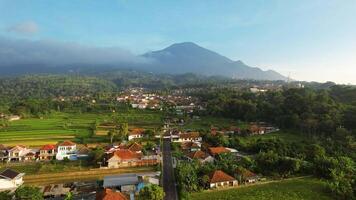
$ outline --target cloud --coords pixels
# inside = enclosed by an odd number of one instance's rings
[[[91,65],[110,65],[114,66],[125,65],[127,66],[132,65],[148,63],[151,61],[147,59],[133,54],[129,51],[116,47],[95,47],[87,46],[75,43],[71,43],[43,40],[35,41],[23,39],[12,39],[0,37],[0,67],[7,67],[19,65],[34,65],[38,64],[46,66],[63,66],[79,64],[81,65],[86,64]]]
[[[9,32],[12,32],[20,34],[24,34],[29,35],[37,33],[39,31],[39,27],[38,27],[37,23],[36,23],[32,21],[26,21],[12,26],[7,28],[8,33]]]

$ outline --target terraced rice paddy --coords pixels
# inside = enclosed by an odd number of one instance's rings
[[[119,121],[128,122],[130,127],[157,128],[161,126],[161,113],[154,111],[128,110],[129,111],[114,113],[103,113],[99,114],[95,113],[54,113],[42,118],[35,118],[23,119],[16,121],[10,122],[8,127],[0,128],[0,144],[11,145],[20,145],[39,146],[45,144],[54,144],[59,141],[68,140],[72,140],[76,141],[84,138],[88,140],[87,142],[96,142],[105,140],[105,135],[91,136],[92,131],[91,128],[95,122],[108,121],[112,120],[115,116]]]

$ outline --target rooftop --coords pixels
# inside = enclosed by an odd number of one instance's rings
[[[237,180],[224,172],[220,170],[217,170],[215,171],[211,174],[209,178],[210,178],[210,183],[214,183],[230,181],[234,181]]]

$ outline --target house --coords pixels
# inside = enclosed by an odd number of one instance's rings
[[[209,148],[209,152],[212,156],[216,156],[220,154],[226,153],[230,153],[230,150],[224,147],[211,147]]]
[[[143,149],[142,145],[141,145],[136,142],[135,142],[128,147],[129,150],[134,152],[137,153],[142,153],[142,149]]]
[[[246,169],[242,168],[243,169],[237,169],[236,172],[238,176],[240,176],[242,181],[246,183],[254,183],[258,181],[259,177],[259,176],[252,172]]]
[[[128,199],[125,195],[120,192],[116,192],[110,189],[104,189],[103,191],[99,192],[96,194],[96,198],[94,199],[99,200],[128,200]]]
[[[192,151],[190,152],[199,151],[201,148],[201,143],[199,142],[185,142],[181,143],[181,149],[184,151],[190,151],[188,152]]]
[[[119,149],[114,152],[107,161],[108,167],[109,168],[116,168],[123,167],[136,166],[138,161],[141,159],[142,155],[141,153],[137,153],[133,151],[126,149]]]
[[[35,151],[31,151],[27,153],[24,157],[25,159],[23,160],[28,161],[35,161],[37,158],[37,152]]]
[[[260,127],[257,125],[251,125],[248,130],[250,130],[248,131],[252,134],[256,134],[254,135],[259,134],[257,135],[265,134],[265,129],[264,127]]]
[[[0,144],[0,161],[6,161],[8,157],[8,147],[7,147],[4,145]]]
[[[143,181],[142,177],[137,175],[138,174],[121,174],[123,175],[119,175],[105,176],[103,180],[103,187],[106,188],[118,188],[122,191],[120,192],[127,192],[129,193],[138,191],[142,185]]]
[[[202,141],[202,137],[201,139],[199,132],[189,132],[187,133],[183,133],[179,134],[179,138],[174,142],[189,142],[187,141],[194,142],[200,142]]]
[[[66,158],[70,160],[77,160],[76,152],[76,144],[70,141],[65,141],[57,145],[57,150],[56,159],[58,160],[62,160]]]
[[[9,169],[6,169],[0,173],[0,191],[3,190],[10,190],[15,189],[23,184],[23,179],[24,173],[19,173],[13,170]]]
[[[209,180],[210,188],[217,188],[233,186],[237,186],[238,184],[237,180],[229,175],[220,170],[216,170],[209,176]]]
[[[145,135],[144,134],[145,130],[144,129],[136,128],[134,129],[133,129],[129,132],[128,137],[128,139],[129,141],[134,139],[141,138]]]
[[[214,161],[214,158],[208,154],[204,152],[199,150],[200,151],[191,152],[187,154],[187,158],[190,160],[194,160],[195,159],[199,161],[201,163],[210,163]]]
[[[89,156],[90,150],[86,145],[77,145],[77,149],[76,153],[77,159],[85,159]]]
[[[21,117],[17,115],[12,115],[8,117],[8,121],[12,122],[10,121],[16,121],[21,119]]]
[[[26,154],[27,154],[31,151],[30,150],[26,148],[27,147],[20,145],[18,145],[8,150],[8,159],[9,163],[11,161],[23,161],[27,158],[25,158]]]
[[[51,160],[56,157],[56,149],[57,149],[56,145],[48,144],[43,146],[40,149],[39,156],[39,160]]]

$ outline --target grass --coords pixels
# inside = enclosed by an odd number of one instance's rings
[[[61,183],[66,183],[78,181],[101,180],[102,180],[104,176],[120,174],[125,173],[134,173],[151,172],[155,171],[155,166],[151,167],[133,167],[129,168],[111,169],[95,169],[76,171],[67,172],[53,173],[40,174],[26,175],[24,177],[24,183],[27,185],[37,185],[41,186],[50,184]]]
[[[298,133],[289,131],[287,130],[281,130],[279,131],[265,134],[261,135],[242,136],[239,137],[240,141],[246,144],[255,142],[256,140],[261,139],[280,139],[286,142],[301,142],[306,140],[307,138],[304,136]]]
[[[10,145],[26,145],[36,147],[46,144],[55,144],[60,141],[67,140],[81,141],[80,138],[87,138],[86,142],[100,142],[107,139],[106,135],[90,137],[92,132],[90,128],[94,122],[110,121],[115,117],[121,121],[128,122],[130,127],[153,128],[157,128],[161,126],[162,122],[161,118],[162,114],[158,111],[127,109],[121,111],[119,110],[115,113],[82,113],[54,112],[42,118],[31,118],[10,122],[8,127],[0,128],[0,144]]]
[[[221,128],[227,128],[232,126],[236,126],[241,128],[245,128],[246,126],[246,124],[238,120],[231,119],[227,118],[218,117],[206,116],[202,116],[199,120],[195,119],[188,121],[183,127],[186,129],[191,129],[196,130],[203,129],[210,130],[210,127],[213,126]]]
[[[234,199],[243,200],[303,200],[316,200],[314,199],[323,200],[332,200],[325,191],[324,186],[322,182],[318,180],[310,178],[303,178],[301,179],[285,180],[278,182],[274,182],[263,184],[244,186],[236,188],[223,190],[217,190],[205,191],[191,194],[191,200],[204,200],[208,199],[221,200],[236,200]]]

